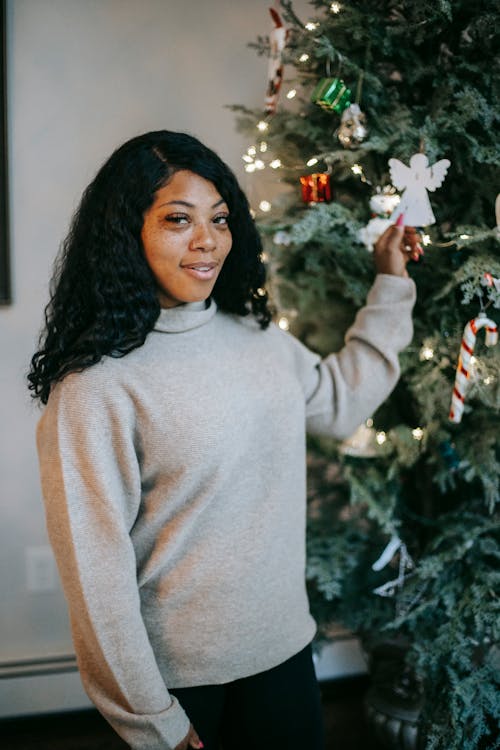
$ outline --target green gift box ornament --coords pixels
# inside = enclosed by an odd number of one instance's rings
[[[311,99],[313,103],[317,104],[325,110],[332,110],[340,114],[351,104],[351,91],[340,78],[322,78],[316,86],[312,94]]]

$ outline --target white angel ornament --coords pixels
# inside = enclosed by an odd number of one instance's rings
[[[427,191],[435,191],[443,182],[450,164],[449,159],[443,159],[430,166],[426,155],[422,153],[416,153],[410,158],[409,167],[396,158],[389,159],[389,165],[392,184],[399,190],[403,190],[400,202],[393,212],[391,219],[392,223],[403,213],[405,225],[410,226],[422,227],[434,224],[436,220],[432,210]]]

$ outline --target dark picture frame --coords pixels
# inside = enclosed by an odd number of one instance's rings
[[[9,252],[8,209],[8,186],[7,151],[6,96],[6,0],[0,0],[0,131],[0,306],[12,303]]]

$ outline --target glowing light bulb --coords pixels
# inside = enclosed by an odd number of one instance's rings
[[[309,60],[309,56],[307,53],[303,53],[299,58],[300,63],[301,62],[305,62]]]
[[[422,440],[424,433],[423,429],[419,427],[416,428],[412,430],[412,435],[414,439],[418,441]]]
[[[369,418],[370,419],[367,419],[365,423],[366,425],[366,427],[371,428],[373,427],[373,419]]]
[[[309,31],[314,31],[319,25],[318,23],[310,22],[309,22],[305,24],[305,28]]]
[[[267,143],[264,141],[262,141],[259,146],[260,151],[261,153],[265,153],[267,151],[268,147]]]
[[[425,246],[429,246],[427,245],[431,244],[431,239],[430,235],[426,234],[422,234],[422,244]]]
[[[290,327],[290,323],[288,319],[284,316],[281,316],[278,321],[278,326],[281,330],[288,331]]]
[[[261,170],[265,168],[265,164],[262,160],[258,159],[256,160],[255,161],[255,165],[256,169]]]
[[[257,129],[261,132],[263,132],[267,131],[269,126],[268,123],[262,120],[260,121],[259,121],[257,125]]]
[[[257,152],[257,150],[255,146],[250,146],[247,150],[248,155],[253,156],[255,156]]]
[[[256,291],[256,293],[257,295],[262,297],[266,295],[266,292],[264,288],[259,287]],[[261,257],[262,259],[262,256]]]
[[[384,431],[380,431],[376,433],[376,441],[379,445],[383,445],[386,442],[387,438],[386,434]]]
[[[470,238],[471,236],[467,234],[461,234],[460,236],[460,240],[461,239],[465,240]]]
[[[360,175],[363,173],[363,169],[361,165],[359,164],[354,164],[353,166],[352,164],[351,171],[354,173],[352,174]]]
[[[332,2],[332,3],[330,7],[331,12],[332,12],[336,14],[340,13],[341,7],[340,3],[336,2]]]
[[[266,200],[264,200],[259,203],[259,207],[261,211],[266,212],[272,211],[271,210],[272,206],[270,202]]]
[[[314,157],[310,159],[306,162],[307,166],[313,166],[318,163],[318,159]]]
[[[273,159],[275,160],[271,161],[269,166],[274,169],[277,169],[281,167],[282,165],[280,159]]]
[[[493,378],[490,376],[486,376],[488,377],[484,378],[483,382],[485,385],[489,385],[493,382]]]
[[[292,99],[296,96],[297,92],[296,89],[290,89],[292,90],[288,91],[287,95],[286,95],[288,99]]]
[[[256,167],[255,163],[250,163],[245,166],[245,171],[249,173],[253,173],[255,171]]]
[[[423,361],[428,361],[434,358],[434,350],[429,346],[423,346],[421,350],[420,351],[420,360]]]
[[[250,156],[246,154],[247,155],[243,155],[242,158],[244,161],[250,164],[251,163],[253,163],[253,158]]]

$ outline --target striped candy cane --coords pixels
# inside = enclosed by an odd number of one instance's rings
[[[272,115],[276,109],[279,92],[283,77],[283,61],[282,57],[288,35],[288,31],[284,26],[279,13],[274,9],[270,8],[270,13],[275,25],[269,36],[270,44],[270,55],[268,65],[268,84],[266,92],[265,108],[265,112]],[[280,2],[277,2],[278,7]]]
[[[498,330],[496,324],[485,316],[483,312],[476,318],[468,322],[465,327],[462,339],[460,354],[456,371],[456,375],[451,404],[449,419],[455,423],[460,423],[463,411],[465,398],[469,383],[470,370],[469,369],[471,357],[473,353],[477,335],[477,331],[484,327],[486,330],[486,337],[485,342],[487,346],[492,346],[496,344],[498,340]]]

